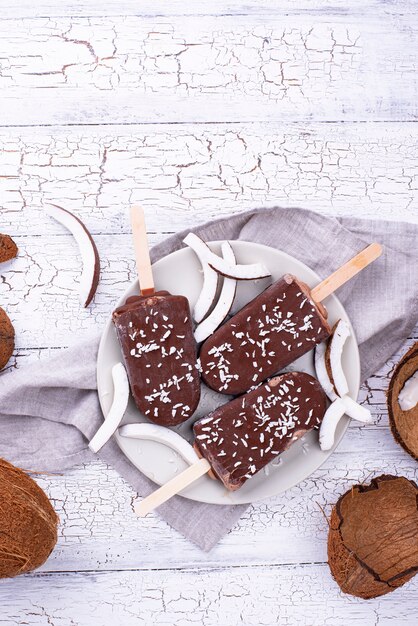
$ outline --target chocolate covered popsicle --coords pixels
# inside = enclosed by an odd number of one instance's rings
[[[181,491],[207,472],[213,478],[220,480],[228,490],[235,491],[276,457],[290,447],[295,441],[321,423],[325,412],[326,402],[326,395],[318,381],[306,373],[291,372],[274,378],[246,394],[220,407],[194,424],[195,443],[194,447],[201,458],[196,462],[135,506],[138,516],[144,516]]]
[[[139,207],[133,207],[131,213],[141,295],[128,298],[126,302],[114,311],[113,319],[127,372],[133,397],[138,409],[152,422],[165,426],[177,425],[191,417],[196,409],[200,398],[200,380],[197,365],[196,344],[193,334],[192,320],[188,300],[183,296],[173,295],[166,291],[154,292],[154,287],[147,245],[143,212]]]
[[[380,244],[371,244],[312,290],[293,275],[287,274],[278,280],[245,306],[206,340],[201,347],[200,356],[203,380],[211,388],[222,393],[237,395],[245,392],[279,371],[329,337],[331,330],[326,318],[328,314],[320,302],[380,255],[382,250]]]
[[[287,274],[269,287],[248,304],[206,340],[201,349],[200,354],[203,381],[210,387],[222,393],[237,395],[246,391],[280,370],[327,338],[331,332],[324,309],[316,305],[311,298],[309,288],[291,275]]]
[[[307,432],[319,425],[324,415],[326,406],[326,397],[319,382],[307,373],[292,372],[275,377],[256,389],[220,407],[194,424],[195,446],[199,454],[207,459],[215,476],[231,491],[237,490],[250,478]]]
[[[192,416],[198,405],[200,394],[200,382],[196,362],[196,344],[194,339],[189,304],[186,298],[182,296],[172,295],[167,292],[157,292],[152,295],[129,298],[125,304],[114,311],[113,319],[128,375],[133,397],[139,410],[153,422],[166,426],[179,424]]]

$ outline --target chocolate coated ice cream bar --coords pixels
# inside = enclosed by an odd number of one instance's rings
[[[113,318],[127,371],[133,397],[138,408],[145,416],[155,423],[166,426],[176,425],[188,419],[196,410],[200,396],[200,383],[196,360],[196,349],[188,300],[184,297],[160,291],[148,296],[137,296],[129,298],[124,305],[114,311]]]
[[[225,404],[194,424],[195,446],[199,454],[206,458],[210,465],[213,473],[225,486],[228,490],[236,490],[304,434],[320,424],[326,408],[326,397],[319,382],[307,373],[291,372],[274,378],[252,391]]]
[[[204,342],[200,354],[203,381],[210,387],[222,393],[237,395],[245,392],[277,372],[313,348],[329,336],[331,331],[324,308],[313,301],[308,287],[291,275],[287,274],[274,283],[242,309]]]

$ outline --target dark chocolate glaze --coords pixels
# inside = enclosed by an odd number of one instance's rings
[[[228,490],[234,491],[307,432],[320,424],[324,416],[326,405],[326,397],[319,382],[308,374],[297,372],[290,372],[274,378],[248,393],[220,407],[194,424],[195,444],[199,453],[207,459],[214,473]]]
[[[121,347],[133,397],[139,410],[154,423],[166,426],[172,426],[183,422],[192,416],[197,407],[200,396],[200,382],[196,356],[196,350],[189,304],[187,298],[160,291],[151,296],[136,296],[128,298],[125,304],[114,311],[113,318],[119,342]]]
[[[309,288],[293,276],[288,274],[273,284],[249,303],[205,341],[201,348],[200,355],[203,381],[211,388],[222,393],[236,395],[243,393],[278,372],[328,337],[331,330],[321,309],[311,300]]]

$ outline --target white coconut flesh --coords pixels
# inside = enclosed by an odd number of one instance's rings
[[[193,249],[203,264],[203,261],[209,265],[218,273],[225,276],[239,280],[254,280],[264,278],[271,275],[267,268],[262,263],[248,264],[233,264],[229,263],[222,257],[220,257],[210,250],[206,243],[194,233],[189,233],[182,242]]]
[[[224,277],[220,294],[215,306],[209,316],[199,324],[195,330],[194,336],[197,343],[201,343],[215,331],[220,326],[227,316],[232,307],[235,296],[237,283],[236,279]],[[232,265],[236,262],[235,255],[229,242],[223,242],[221,246],[223,258]]]
[[[118,433],[123,437],[145,440],[151,440],[166,445],[172,449],[184,459],[187,463],[191,465],[198,461],[199,458],[192,445],[175,432],[165,427],[153,424],[141,423],[134,423],[132,424],[127,424],[119,428]]]
[[[330,358],[331,373],[335,390],[337,394],[341,397],[347,394],[349,390],[347,380],[342,365],[342,355],[344,346],[347,339],[350,335],[350,330],[348,324],[343,320],[339,320],[332,335],[329,340],[328,347]]]
[[[368,424],[372,422],[372,416],[370,410],[363,406],[358,403],[354,400],[348,395],[345,395],[341,398],[344,403],[347,415],[357,421]]]
[[[128,379],[125,368],[122,363],[118,363],[112,367],[112,377],[114,389],[114,394],[111,407],[105,420],[90,442],[89,447],[93,452],[97,453],[113,435],[119,426],[123,418],[127,408],[130,392]]]
[[[215,301],[219,277],[218,273],[209,266],[205,261],[201,260],[203,272],[203,285],[200,293],[193,310],[193,317],[197,323],[201,322],[205,317]]]
[[[408,411],[412,409],[417,405],[418,401],[418,371],[416,371],[405,383],[398,397],[399,405],[402,411]]]
[[[329,450],[333,447],[335,439],[335,435],[338,424],[346,411],[345,405],[342,399],[338,398],[329,405],[326,411],[320,426],[319,435],[319,442],[321,450],[325,451]]]
[[[88,230],[82,222],[74,215],[70,212],[56,205],[48,205],[45,209],[46,213],[52,217],[71,232],[78,245],[82,261],[82,272],[80,278],[80,284],[79,291],[81,304],[85,307],[88,306],[96,291],[99,277],[99,266],[100,262],[98,252],[95,244]]]
[[[328,397],[333,402],[340,399],[343,403],[345,408],[345,413],[351,418],[364,423],[371,423],[372,419],[371,412],[363,406],[358,403],[347,394],[340,397],[336,394],[334,387],[327,370],[325,356],[327,347],[326,343],[320,343],[315,350],[315,367],[317,378]]]
[[[326,342],[322,342],[316,346],[315,351],[315,367],[317,378],[329,399],[333,401],[338,398],[333,385],[329,377],[328,370],[327,370],[325,357],[327,346]]]

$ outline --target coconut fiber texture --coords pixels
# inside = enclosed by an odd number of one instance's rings
[[[418,369],[418,341],[411,348],[403,357],[396,367],[390,382],[387,397],[387,402],[390,427],[395,440],[414,458],[418,461],[418,405],[407,411],[403,411],[400,406],[398,400],[399,395],[406,381],[415,374]]]
[[[226,239],[252,241],[282,250],[301,260],[324,278],[373,241],[379,242],[385,247],[384,255],[339,291],[338,295],[352,321],[360,348],[363,380],[378,369],[397,350],[410,334],[417,320],[418,280],[418,225],[403,223],[327,217],[306,210],[277,208],[265,210],[256,210],[202,225],[194,231],[206,241]],[[57,357],[0,376],[0,455],[21,466],[49,470],[61,470],[95,458],[86,445],[103,420],[96,391],[96,361],[98,341],[96,337],[60,353]],[[158,513],[174,528],[205,551],[210,550],[237,521],[244,511],[245,506],[221,506],[196,503],[176,496],[158,509]],[[112,439],[99,453],[99,457],[111,465],[142,495],[150,493],[156,487],[129,463]],[[153,248],[151,256],[154,261],[180,248],[186,233],[179,233]]]
[[[418,570],[418,512],[417,508],[418,488],[415,483],[403,477],[384,475],[373,479],[369,485],[356,485],[341,497],[332,511],[328,541],[328,561],[333,575],[343,592],[367,599],[386,594],[401,586],[415,575]]]
[[[0,458],[0,578],[11,577],[31,571],[44,563],[55,546],[57,539],[57,532],[58,518],[48,498],[36,482],[20,469]]]

